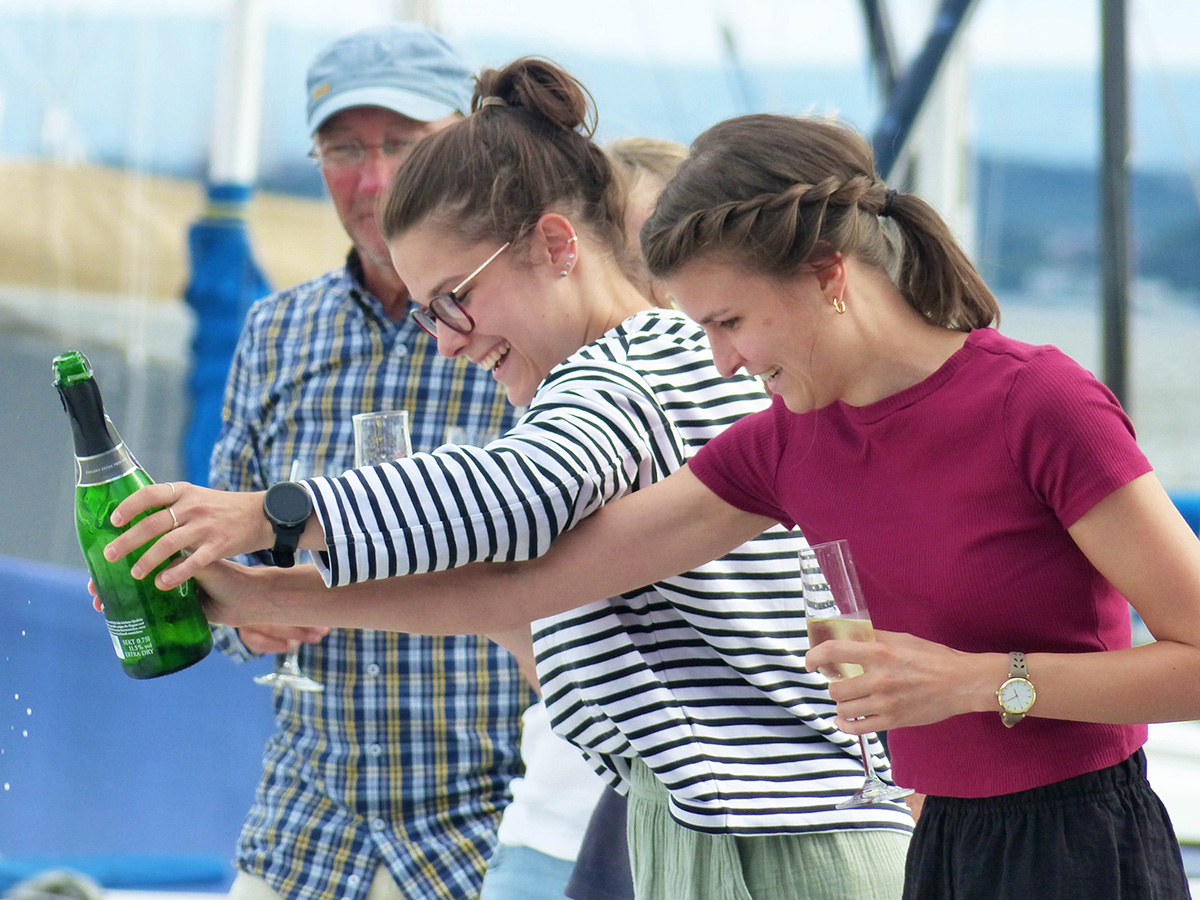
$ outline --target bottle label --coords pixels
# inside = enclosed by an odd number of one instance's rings
[[[117,657],[122,660],[129,658],[139,658],[153,654],[155,649],[152,637],[148,633],[145,619],[140,617],[126,620],[108,621],[108,628]]]
[[[117,480],[137,470],[138,464],[123,443],[111,450],[92,456],[76,458],[77,466],[77,485],[83,487],[101,485]]]

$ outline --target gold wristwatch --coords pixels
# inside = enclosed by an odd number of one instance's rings
[[[1011,728],[1024,717],[1032,707],[1037,696],[1034,687],[1028,676],[1024,652],[1009,652],[1010,665],[1009,677],[996,692],[1000,707],[1001,717],[1004,725]]]

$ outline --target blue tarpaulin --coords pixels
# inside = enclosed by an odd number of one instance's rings
[[[240,666],[215,651],[193,667],[165,677],[142,681],[129,678],[119,666],[102,616],[91,608],[86,571],[0,556],[0,856],[10,877],[31,874],[28,867],[75,865],[99,880],[150,883],[211,881],[223,874],[232,879],[231,861],[243,818],[252,803],[260,772],[263,746],[273,731],[273,692],[252,682],[255,675],[272,668],[273,656]]]

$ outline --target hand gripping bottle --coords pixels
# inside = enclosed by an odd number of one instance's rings
[[[139,680],[174,673],[204,658],[212,649],[212,637],[192,579],[167,592],[156,588],[151,575],[139,581],[129,574],[139,552],[111,564],[103,556],[104,547],[123,530],[113,527],[110,517],[118,504],[140,487],[153,483],[126,447],[105,414],[101,397],[88,360],[80,351],[70,351],[54,359],[55,385],[69,418],[73,434],[77,467],[75,510],[78,536],[88,570],[95,583],[117,656],[127,674]]]

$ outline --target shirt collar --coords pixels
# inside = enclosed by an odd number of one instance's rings
[[[351,283],[349,294],[352,299],[365,313],[398,330],[404,336],[403,340],[408,343],[428,337],[410,316],[405,316],[402,322],[396,323],[386,314],[383,304],[368,288],[365,283],[365,274],[360,255],[354,247],[347,254],[345,266],[346,274]]]

